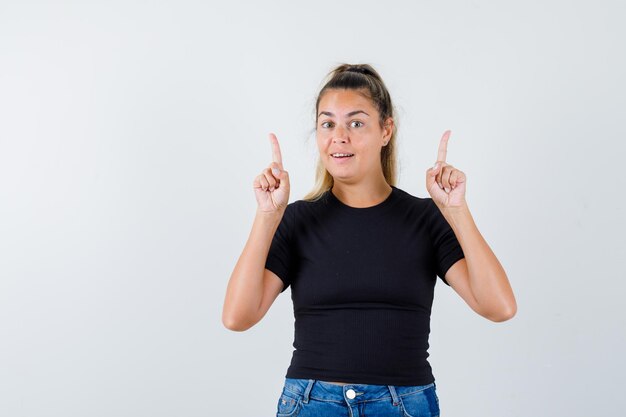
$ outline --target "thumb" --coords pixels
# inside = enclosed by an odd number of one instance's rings
[[[430,186],[436,179],[436,177],[440,169],[440,165],[442,165],[438,162],[437,161],[434,165],[427,170],[427,186]]]
[[[281,186],[283,182],[288,186],[290,185],[289,180],[289,175],[287,171],[283,169],[281,169],[276,166],[274,166],[273,168],[272,166],[272,171],[273,175],[277,177],[281,182]]]
[[[437,175],[441,168],[440,167],[441,165],[438,160],[434,165],[434,166],[430,168],[427,170],[426,183],[427,189],[429,189],[435,184]]]
[[[288,190],[289,188],[289,173],[283,169],[281,169],[280,172],[280,174],[278,174],[278,179],[280,179],[280,188],[287,187]]]

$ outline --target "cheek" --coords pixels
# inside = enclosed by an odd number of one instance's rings
[[[325,137],[321,136],[318,135],[316,139],[317,147],[321,152],[324,151],[328,150],[329,146],[331,145],[331,141]]]

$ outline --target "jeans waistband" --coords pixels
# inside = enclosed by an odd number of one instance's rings
[[[433,382],[427,385],[413,386],[377,385],[367,384],[357,384],[351,383],[344,385],[340,385],[313,379],[303,379],[285,378],[284,390],[303,397],[303,402],[308,403],[309,399],[313,398],[324,401],[334,401],[342,403],[348,402],[355,403],[368,401],[381,400],[391,398],[394,405],[399,404],[399,397],[405,395],[424,390],[436,384]]]

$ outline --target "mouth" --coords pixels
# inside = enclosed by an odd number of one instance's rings
[[[354,154],[350,153],[334,153],[329,155],[335,159],[348,159],[354,156]]]

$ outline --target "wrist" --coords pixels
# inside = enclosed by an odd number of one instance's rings
[[[286,209],[280,209],[272,211],[264,211],[257,208],[256,213],[256,217],[263,220],[267,221],[271,221],[280,222],[284,214],[285,210]]]
[[[444,217],[455,231],[456,232],[460,226],[472,223],[473,225],[473,218],[470,211],[468,206],[466,204],[460,205],[462,206],[449,207],[442,209],[442,213]]]
[[[454,206],[445,206],[440,208],[442,212],[442,213],[446,214],[447,213],[451,215],[462,213],[466,213],[469,212],[469,208],[465,200],[463,200],[463,201],[460,205]]]

